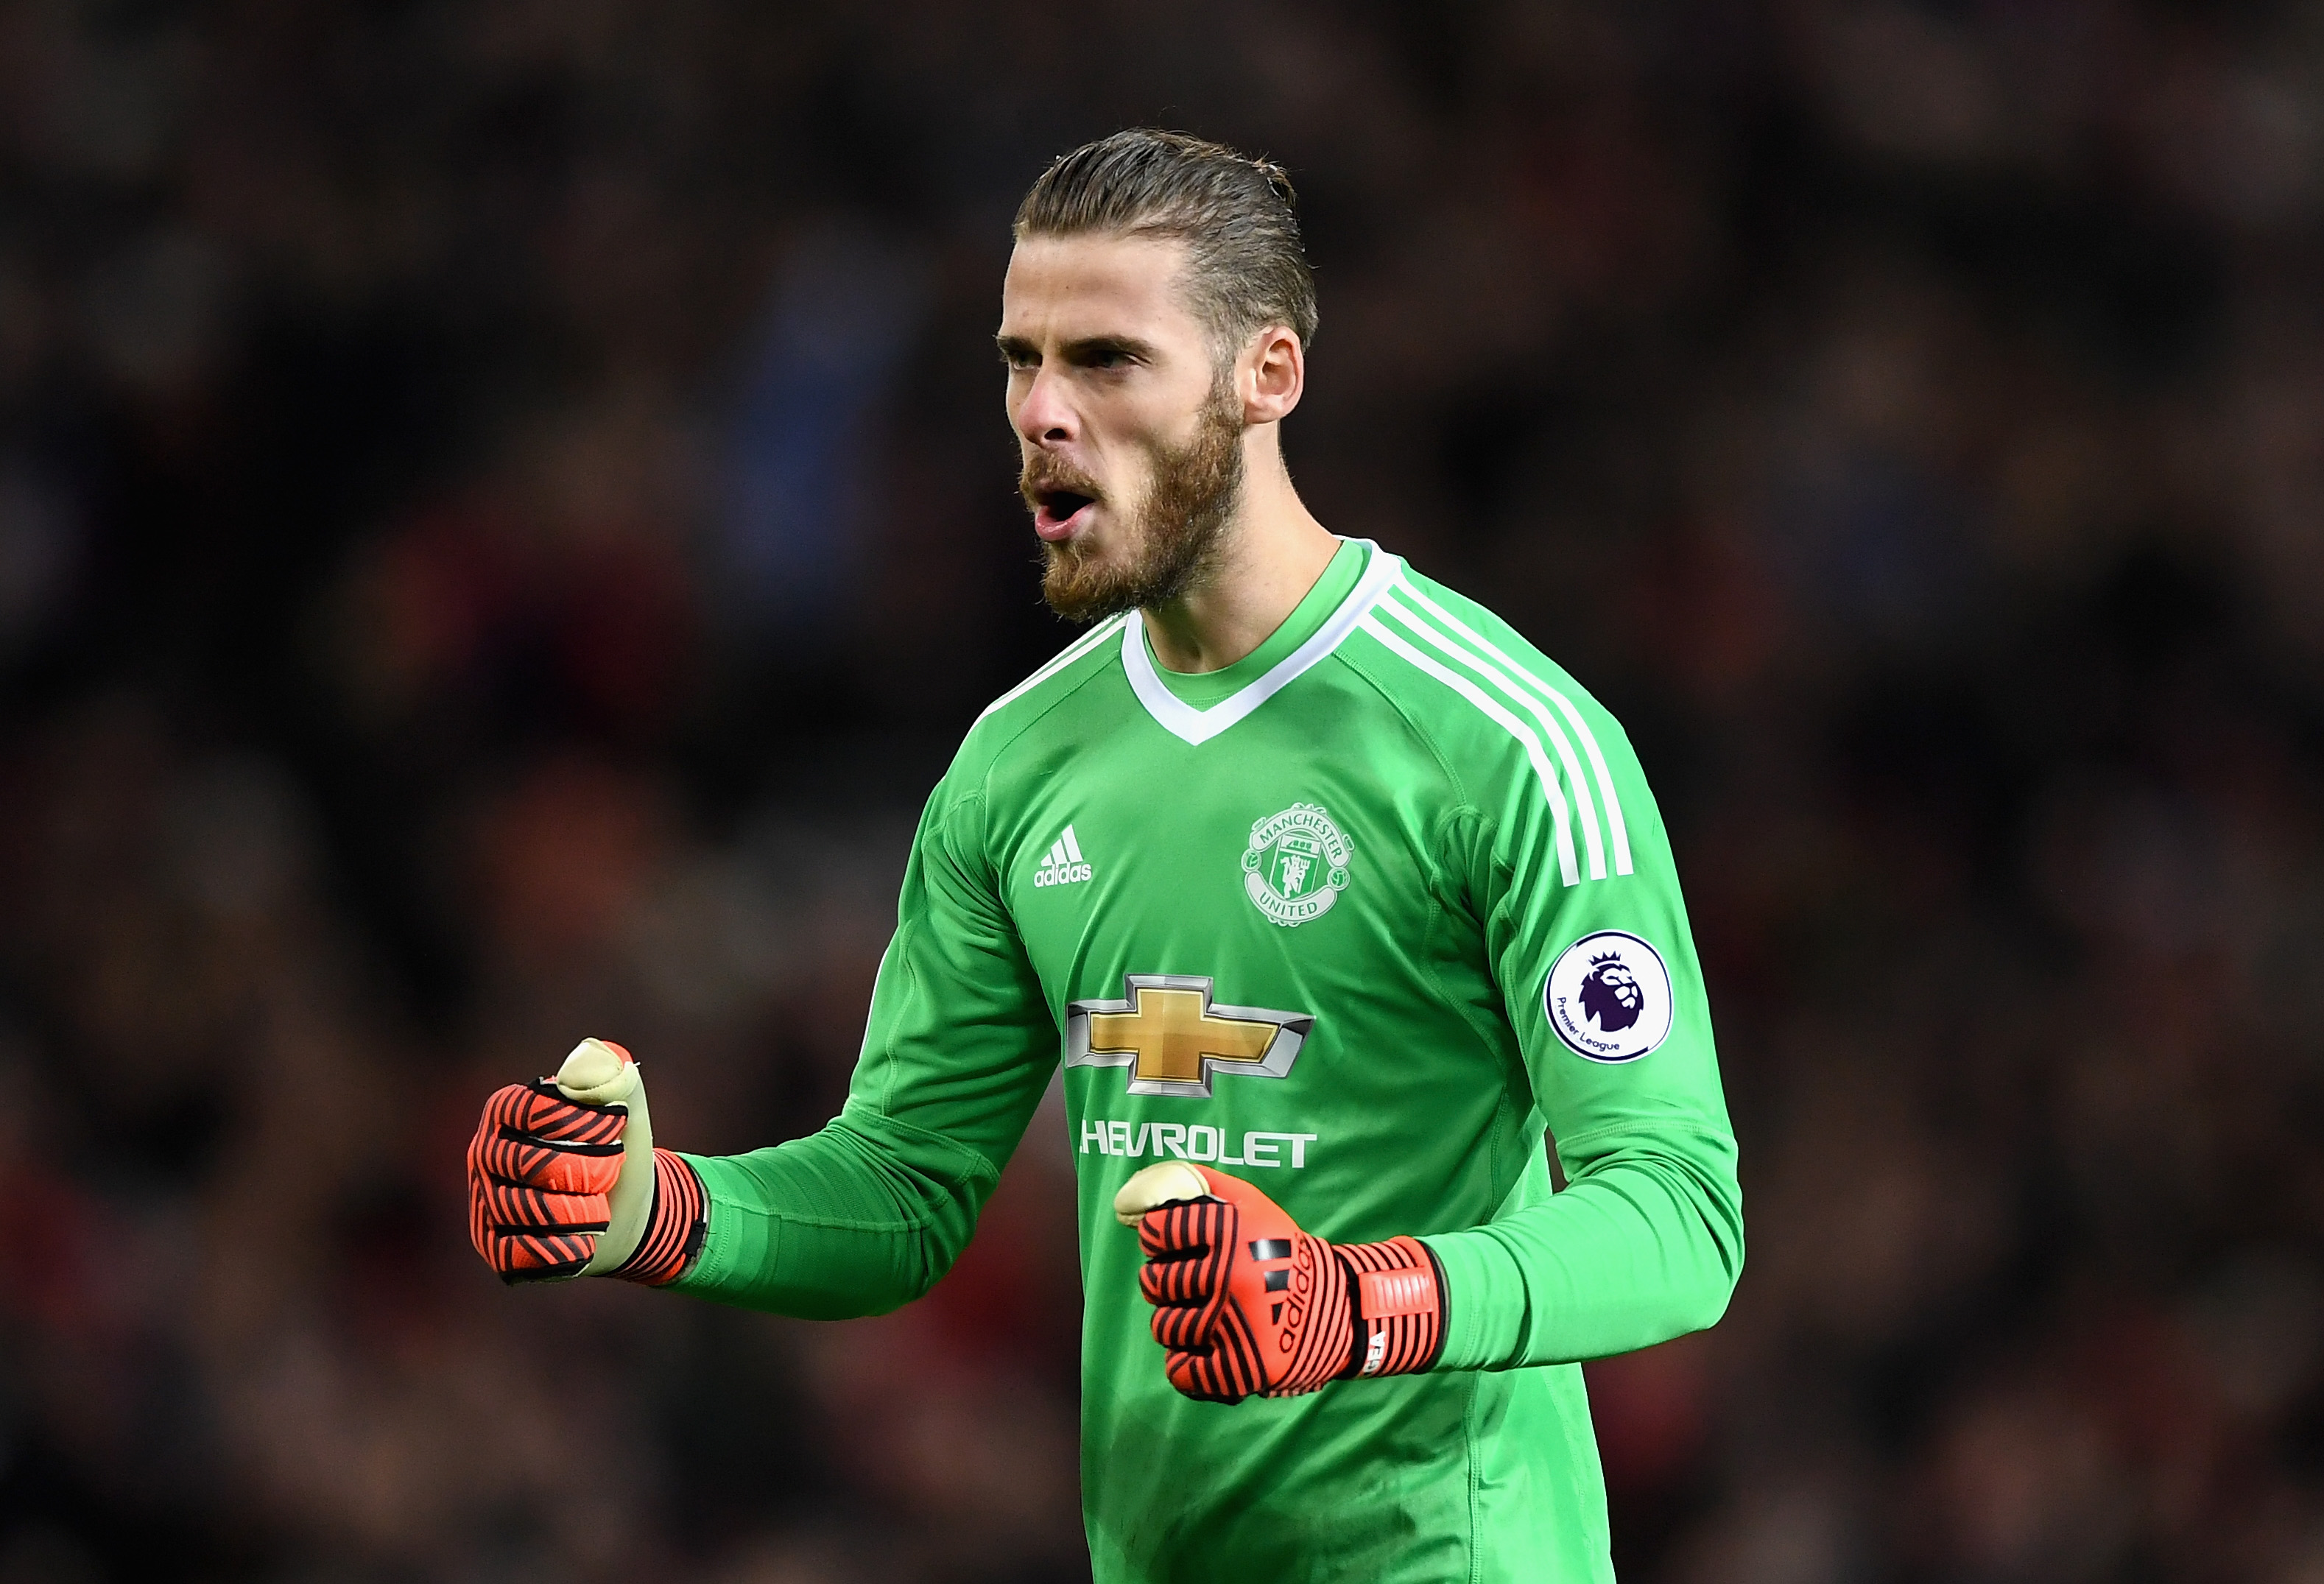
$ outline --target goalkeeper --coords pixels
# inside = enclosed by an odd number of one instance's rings
[[[1059,1064],[1078,1165],[1084,1310],[1083,1494],[1096,1579],[1598,1580],[1611,1578],[1604,1497],[1579,1361],[1643,1347],[1714,1322],[1744,1260],[1739,1193],[1702,981],[1662,822],[1619,726],[1508,624],[1373,544],[1329,534],[1291,486],[1278,430],[1301,397],[1317,312],[1286,180],[1277,168],[1180,134],[1133,130],[1066,154],[1037,181],[1019,212],[998,339],[1048,603],[1090,630],[981,716],[925,808],[844,1110],[815,1136],[733,1157],[682,1156],[651,1147],[637,1068],[618,1047],[586,1042],[558,1077],[493,1096],[469,1156],[475,1244],[510,1281],[600,1272],[798,1317],[880,1313],[925,1293],[951,1266]],[[1568,1182],[1553,1193],[1545,1130]]]

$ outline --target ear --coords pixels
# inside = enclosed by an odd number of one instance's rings
[[[1248,426],[1277,422],[1296,408],[1304,391],[1305,366],[1304,348],[1297,335],[1286,326],[1274,325],[1262,329],[1251,339],[1237,360],[1235,380]]]

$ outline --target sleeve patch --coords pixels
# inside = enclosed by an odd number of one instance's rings
[[[1660,953],[1644,939],[1625,932],[1609,930],[1587,935],[1569,945],[1553,964],[1545,984],[1544,1005],[1549,1022],[1563,1041],[1577,1054],[1591,1061],[1616,1064],[1637,1060],[1657,1048],[1666,1038],[1673,1024],[1674,995],[1670,974]]]

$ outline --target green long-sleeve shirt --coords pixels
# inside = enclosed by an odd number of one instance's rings
[[[1201,677],[1161,672],[1134,615],[1102,623],[990,708],[972,731],[922,817],[851,1093],[842,1115],[814,1137],[736,1157],[691,1158],[710,1192],[708,1237],[686,1290],[799,1316],[881,1312],[926,1292],[956,1257],[1060,1060],[1078,1165],[1084,1300],[1084,1498],[1097,1579],[1609,1579],[1604,1495],[1577,1360],[1639,1348],[1712,1323],[1722,1312],[1744,1257],[1739,1194],[1704,992],[1664,827],[1620,728],[1564,674],[1498,619],[1365,542],[1349,541],[1284,627],[1242,662]],[[1138,1239],[1110,1215],[1112,1193],[1140,1165],[1176,1156],[1253,1180],[1312,1231],[1340,1242],[1420,1234],[1442,1260],[1450,1303],[1446,1348],[1434,1371],[1228,1406],[1188,1401],[1168,1386],[1137,1285]],[[1548,1130],[1569,1181],[1553,1193],[1542,1138]]]

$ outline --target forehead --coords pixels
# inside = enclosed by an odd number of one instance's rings
[[[1184,301],[1177,287],[1188,255],[1185,243],[1176,239],[1087,235],[1064,237],[1036,236],[1017,244],[1003,283],[1001,334],[1036,342],[1127,335],[1150,340],[1202,335],[1202,327]]]

